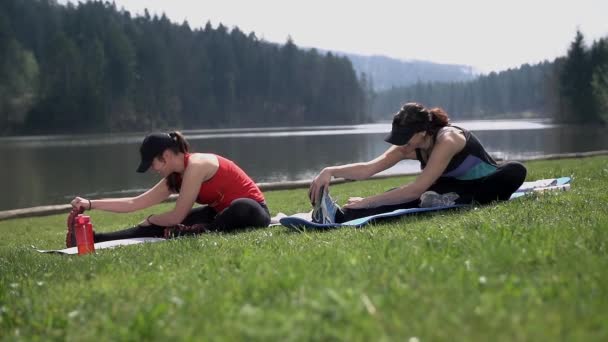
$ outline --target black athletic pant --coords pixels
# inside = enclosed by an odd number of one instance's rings
[[[453,192],[457,193],[460,197],[456,200],[456,204],[469,204],[473,203],[486,204],[498,200],[508,200],[512,194],[521,186],[526,177],[527,171],[523,164],[516,162],[509,162],[499,166],[496,171],[485,177],[473,180],[459,180],[452,178],[440,178],[426,191],[432,191],[442,194]],[[389,212],[399,209],[418,208],[421,200],[417,199],[413,201],[394,205],[383,206],[367,209],[343,209],[336,214],[336,222],[340,223],[363,217]]]
[[[212,208],[207,206],[203,206],[192,209],[182,223],[187,226],[195,224],[205,224],[207,229],[214,231],[230,232],[249,227],[267,227],[270,223],[270,214],[267,206],[248,198],[241,198],[233,201],[229,207],[218,213]],[[164,237],[164,231],[165,227],[153,225],[148,226],[137,226],[118,231],[106,233],[95,233],[94,238],[95,242],[144,237]]]

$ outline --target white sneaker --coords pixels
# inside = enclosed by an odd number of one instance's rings
[[[333,199],[332,199],[327,191],[323,191],[320,207],[322,215],[322,224],[331,224],[335,223],[335,217],[337,212],[340,208]]]
[[[318,199],[316,203],[314,204],[312,214],[311,213],[312,222],[317,223],[323,223],[323,215],[321,207],[321,205],[324,192],[325,194],[324,187],[319,188],[319,192],[316,197]]]
[[[456,200],[459,198],[459,195],[454,192],[443,194],[439,194],[433,191],[427,191],[421,195],[420,200],[420,208],[426,208],[444,206],[454,205]]]

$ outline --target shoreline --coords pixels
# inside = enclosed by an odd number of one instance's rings
[[[45,216],[68,212],[70,208],[70,204],[60,204],[58,205],[49,205],[0,211],[0,221],[21,218]],[[608,150],[601,150],[597,151],[575,153],[551,154],[511,160],[509,161],[518,161],[522,162],[567,159],[585,158],[599,156],[608,155]],[[296,181],[269,183],[257,183],[262,191],[274,191],[304,188],[309,186],[311,180]],[[412,172],[408,173],[399,173],[383,175],[377,175],[370,178],[370,180],[379,179],[400,177],[417,175],[421,172]],[[349,182],[353,180],[340,179],[332,180],[331,184],[339,184]],[[174,201],[177,195],[173,195],[164,202]]]

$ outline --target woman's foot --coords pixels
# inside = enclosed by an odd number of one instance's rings
[[[335,223],[335,217],[337,212],[340,208],[325,189],[322,189],[322,194],[316,198],[321,198],[320,202],[315,204],[315,208],[313,209],[313,213],[312,218],[315,223],[327,224],[331,224]]]
[[[318,223],[322,223],[323,221],[323,215],[321,207],[323,194],[325,193],[325,188],[320,186],[318,195],[315,197],[318,199],[316,203],[313,204],[313,210],[311,215],[312,217],[312,222]]]
[[[427,191],[421,195],[420,200],[420,207],[423,208],[446,206],[454,205],[456,200],[459,198],[459,195],[454,192],[443,194],[439,194],[433,191]]]

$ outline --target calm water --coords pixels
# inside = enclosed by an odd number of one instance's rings
[[[4,165],[0,169],[0,177],[4,182],[4,191],[0,201],[0,210],[4,210],[42,205],[67,203],[76,195],[94,198],[113,196],[125,196],[140,192],[156,183],[159,179],[151,174],[142,175],[135,172],[139,160],[138,147],[144,134],[121,135],[84,135],[0,138],[0,151]],[[367,125],[256,129],[240,129],[184,131],[194,151],[217,153],[235,161],[257,182],[270,182],[311,179],[324,166],[369,160],[386,150],[390,146],[382,140],[390,128],[390,124],[371,124]],[[598,127],[586,128],[550,125],[542,121],[469,121],[454,123],[473,131],[492,155],[506,159],[545,154],[579,152],[608,149],[608,139],[605,128]],[[392,173],[419,170],[419,163],[415,161],[404,161],[387,171]]]

